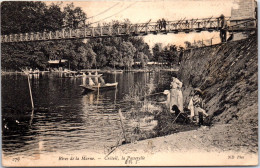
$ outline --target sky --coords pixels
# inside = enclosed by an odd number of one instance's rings
[[[87,15],[87,23],[90,22],[91,23],[101,21],[98,23],[109,22],[115,20],[123,21],[128,18],[132,23],[145,23],[151,19],[151,22],[155,22],[159,19],[164,18],[169,21],[177,20],[182,19],[192,19],[214,17],[219,17],[222,13],[226,16],[231,16],[231,8],[237,8],[236,3],[232,3],[236,0],[151,0],[133,1],[119,0],[115,1],[111,0],[110,1],[106,0],[94,1],[73,1],[74,6],[81,7]],[[216,38],[219,37],[219,33],[214,33],[205,32],[201,33],[192,33],[188,34],[182,33],[177,34],[157,35],[152,35],[144,36],[144,40],[152,47],[155,43],[162,43],[164,46],[170,44],[180,45],[184,46],[184,41],[188,41],[193,42],[194,40],[198,40],[214,38],[217,40]],[[62,3],[63,7],[71,1],[63,1]],[[51,4],[50,0],[47,4]]]

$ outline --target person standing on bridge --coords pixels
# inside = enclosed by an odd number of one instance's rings
[[[224,42],[226,42],[227,32],[227,23],[225,18],[223,14],[221,14],[220,18],[219,16],[220,22],[220,36],[222,44]]]
[[[165,19],[163,17],[161,23],[161,24],[165,31],[166,31],[166,26],[167,24]]]
[[[157,25],[160,31],[162,28],[162,22],[160,18],[157,22]]]

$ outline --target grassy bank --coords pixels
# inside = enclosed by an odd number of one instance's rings
[[[145,100],[154,107],[147,110],[142,110],[146,105],[144,100],[136,109],[132,109],[132,114],[138,120],[149,117],[157,123],[152,129],[144,131],[137,127],[133,133],[128,135],[129,138],[135,136],[135,141],[173,134],[178,133],[174,137],[173,141],[178,141],[177,135],[181,132],[186,132],[183,137],[179,137],[180,144],[176,145],[183,149],[187,145],[192,146],[192,139],[196,139],[199,145],[194,147],[198,149],[202,148],[207,151],[211,151],[216,148],[221,152],[228,151],[235,151],[239,152],[243,151],[256,154],[258,150],[258,115],[257,94],[258,90],[257,83],[257,38],[255,35],[247,39],[220,44],[215,46],[202,48],[186,51],[179,72],[179,79],[183,82],[184,106],[187,107],[188,101],[192,93],[193,88],[198,87],[204,91],[203,99],[205,100],[205,106],[207,111],[212,117],[212,122],[209,126],[200,128],[192,124],[180,122],[172,123],[175,118],[167,109],[163,104],[153,101]],[[201,147],[204,145],[210,148]]]

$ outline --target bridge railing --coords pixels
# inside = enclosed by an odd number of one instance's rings
[[[174,33],[183,32],[187,33],[191,32],[210,31],[218,31],[220,28],[220,18],[205,18],[203,19],[180,20],[172,21],[168,21],[164,26],[160,25],[156,22],[135,24],[111,26],[87,27],[80,28],[74,29],[65,28],[61,30],[46,32],[47,31],[41,32],[37,32],[3,35],[1,37],[1,43],[16,42],[36,41],[49,40],[65,39],[86,38],[104,37],[111,36],[134,35],[145,35],[149,33]],[[248,21],[244,19],[245,21],[239,20],[239,24],[243,27],[247,27],[252,19]],[[236,24],[229,28],[231,32],[236,28]],[[229,22],[230,17],[226,18]]]

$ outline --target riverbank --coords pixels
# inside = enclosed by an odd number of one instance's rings
[[[144,140],[121,146],[116,150],[121,151],[126,154],[135,153],[141,153],[148,152],[153,154],[159,152],[177,152],[184,151],[184,152],[196,150],[202,152],[237,152],[248,153],[256,156],[258,152],[255,146],[257,146],[257,142],[253,144],[253,147],[249,146],[250,139],[247,137],[254,136],[252,133],[247,133],[247,136],[240,135],[242,134],[240,133],[246,130],[240,130],[237,125],[225,124],[217,124],[211,127],[205,126],[200,127],[195,130],[186,131],[184,132],[180,132],[173,134]],[[247,142],[245,142],[247,138]]]
[[[165,157],[177,154],[178,158],[172,158],[172,162],[169,164],[167,162],[160,162],[158,165],[172,165],[176,163],[178,165],[206,165],[210,164],[221,165],[225,164],[228,165],[255,165],[259,163],[257,162],[258,154],[256,148],[250,146],[245,144],[246,137],[242,137],[239,131],[236,130],[238,129],[235,125],[227,124],[217,124],[211,127],[204,126],[194,130],[184,132],[180,132],[175,134],[154,138],[136,142],[131,144],[127,144],[119,147],[110,155],[130,155],[134,156],[139,154],[150,154],[152,158],[152,156],[160,156],[161,153],[167,153]],[[252,137],[252,134],[247,135]],[[195,160],[196,157],[199,160]],[[185,158],[181,158],[181,156]]]
[[[133,154],[150,152],[156,154],[163,152],[172,153],[187,153],[186,158],[194,157],[188,153],[195,151],[206,154],[214,158],[218,156],[212,154],[217,153],[220,155],[227,155],[223,163],[232,165],[233,161],[237,161],[241,159],[238,165],[250,165],[249,159],[242,156],[251,156],[255,158],[254,165],[257,164],[258,146],[258,105],[257,64],[257,42],[256,35],[250,36],[250,38],[238,41],[234,41],[217,45],[210,47],[194,49],[195,50],[185,51],[184,58],[177,76],[183,83],[184,106],[187,107],[188,102],[194,88],[198,87],[203,90],[204,94],[205,106],[207,113],[212,116],[212,122],[209,127],[201,127],[199,128],[193,127],[189,131],[180,129],[179,132],[174,132],[174,128],[176,124],[167,123],[163,118],[158,118],[158,125],[163,124],[168,125],[173,128],[164,132],[157,131],[157,136],[163,136],[121,146],[117,151],[121,153]],[[200,163],[204,165],[208,162],[204,158]],[[180,165],[187,165],[191,164],[187,162]],[[241,158],[237,159],[240,155],[241,153]]]
[[[241,165],[258,165],[258,154],[255,148],[249,148],[246,145],[242,144],[246,138],[241,136],[236,125],[226,124],[217,124],[210,127],[204,126],[197,129],[149,139],[138,141],[120,146],[108,155],[109,151],[108,148],[94,148],[90,150],[71,151],[67,153],[57,153],[59,152],[40,154],[20,158],[20,162],[13,162],[11,157],[3,156],[5,162],[3,163],[5,166],[12,165],[35,166],[39,165],[44,166],[50,166],[54,164],[57,166],[61,166],[65,163],[70,166],[97,166],[95,165],[104,166],[112,165],[110,166],[207,166],[212,165],[217,166],[230,165],[234,166]],[[43,150],[44,146],[39,144],[39,150]],[[243,138],[242,141],[239,137]],[[42,162],[47,159],[48,161]]]

